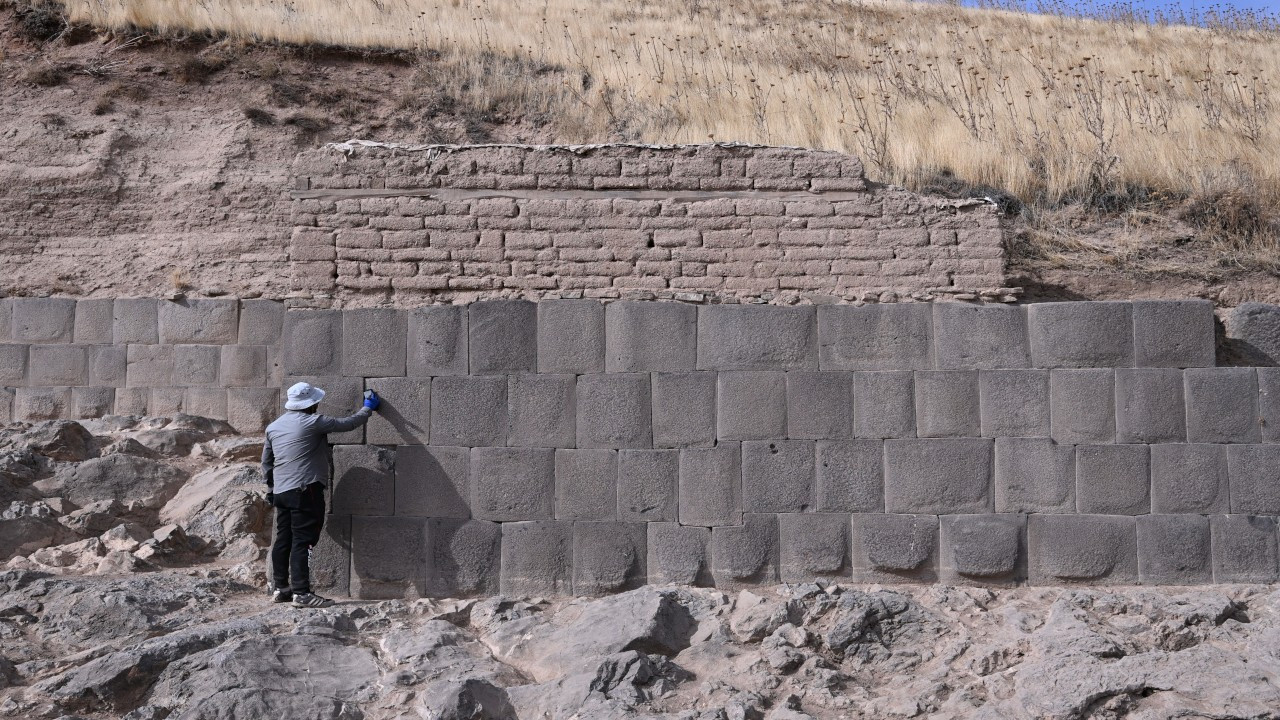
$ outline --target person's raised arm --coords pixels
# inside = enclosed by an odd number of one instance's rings
[[[324,433],[349,431],[365,424],[373,412],[379,407],[381,400],[375,391],[369,390],[365,392],[363,407],[355,413],[347,417],[337,418],[325,416],[318,416],[315,425],[316,429]]]

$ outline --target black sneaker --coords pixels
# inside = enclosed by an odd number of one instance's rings
[[[297,607],[316,608],[321,608],[328,607],[334,604],[332,600],[327,599],[312,593],[300,593],[293,596],[292,601],[293,606]]]
[[[292,601],[294,596],[291,590],[287,589],[273,589],[271,595],[271,603],[286,603]]]

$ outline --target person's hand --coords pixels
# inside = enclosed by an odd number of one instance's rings
[[[372,390],[366,390],[364,394],[364,401],[363,406],[375,412],[380,406],[381,400],[377,393]]]
[[[267,491],[265,498],[268,505],[274,507],[274,493]]]

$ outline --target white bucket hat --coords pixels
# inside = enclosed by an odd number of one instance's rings
[[[322,401],[325,395],[325,391],[306,382],[299,382],[290,387],[287,392],[287,400],[284,407],[289,410],[303,410],[318,404]]]

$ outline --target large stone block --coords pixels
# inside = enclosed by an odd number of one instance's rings
[[[12,298],[0,298],[0,343],[6,343],[12,341],[12,321],[13,317],[12,306]]]
[[[473,303],[468,307],[468,346],[470,358],[469,367],[472,374],[500,374],[537,371],[537,304],[523,300],[487,300]]]
[[[380,406],[367,423],[365,430],[366,443],[383,445],[424,445],[430,442],[430,380],[426,378],[394,378],[370,378],[365,381],[365,388],[377,392],[381,399]]]
[[[712,573],[716,587],[731,590],[754,585],[764,585],[777,583],[779,579],[779,549],[777,516],[772,514],[744,514],[740,526],[721,526],[712,528]]]
[[[104,387],[122,387],[126,385],[127,373],[127,347],[120,345],[108,345],[106,346],[93,346],[88,349],[88,380],[90,385]],[[5,346],[0,346],[0,358],[3,358],[3,350]]]
[[[1110,515],[1030,515],[1028,517],[1029,579],[1033,585],[1076,583],[1102,585],[1133,584],[1138,581],[1136,518]]]
[[[1151,477],[1151,509],[1153,513],[1230,513],[1227,449],[1224,445],[1204,444],[1159,444],[1150,447]]]
[[[172,385],[174,378],[174,362],[173,345],[128,345],[127,352],[126,385],[130,387],[160,387]]]
[[[1280,445],[1229,445],[1227,449],[1231,513],[1255,515],[1269,515],[1280,514]]]
[[[742,470],[740,445],[736,443],[722,443],[713,448],[681,450],[679,462],[679,520],[682,525],[714,526],[721,525],[736,525],[741,522],[742,502]]]
[[[571,374],[514,374],[509,376],[508,391],[508,445],[515,446],[571,448],[576,444],[576,377]]]
[[[221,347],[214,345],[175,345],[173,349],[173,385],[185,387],[209,387],[218,385],[221,357]]]
[[[248,346],[258,345],[263,346],[279,344],[283,329],[283,324],[286,311],[285,306],[282,302],[266,299],[248,299],[240,301],[239,326],[237,344]]]
[[[12,414],[15,421],[28,422],[69,418],[72,407],[70,387],[28,387],[15,389]]]
[[[950,584],[1013,585],[1026,578],[1025,515],[1007,513],[1003,514],[954,515],[940,516],[941,541],[940,564],[940,581]]]
[[[185,405],[186,390],[182,388],[150,388],[147,403],[148,415],[162,417],[170,417],[177,414],[186,412]]]
[[[113,299],[81,299],[76,302],[74,323],[73,342],[80,344],[89,344],[105,345],[113,343],[114,303]]]
[[[17,343],[43,344],[72,342],[76,304],[75,299],[63,298],[20,298],[11,298],[12,308],[12,340]]]
[[[430,435],[434,444],[475,447],[505,445],[508,419],[507,397],[508,381],[504,376],[474,377],[445,376],[432,378],[431,426]]]
[[[1075,487],[1076,483],[1075,448],[1069,445],[1060,445],[1047,438],[997,438],[995,442],[995,510],[999,513],[1075,513]]]
[[[855,582],[934,582],[937,578],[939,520],[935,515],[867,514],[854,514],[851,519],[851,558]]]
[[[396,455],[394,450],[368,445],[337,445],[332,450],[334,483],[331,498],[332,514],[347,514],[359,516],[389,516],[395,514],[395,477]]]
[[[427,521],[430,549],[428,586],[431,595],[450,598],[496,595],[500,590],[500,576],[502,525],[492,522],[451,518],[434,518]]]
[[[580,374],[605,372],[605,306],[598,301],[589,299],[567,299],[563,300],[546,300],[537,304],[537,351],[538,371],[544,373],[569,373]]]
[[[710,570],[710,555],[711,529],[705,527],[685,526],[675,522],[648,522],[647,526],[647,577],[651,584],[665,584],[669,583],[700,586],[710,586],[714,582]]]
[[[416,377],[447,375],[467,375],[469,367],[468,332],[468,318],[467,307],[462,305],[436,305],[416,308],[407,313],[407,374]]]
[[[19,386],[27,384],[27,359],[29,346],[14,344],[0,344],[0,386]]]
[[[697,347],[698,370],[816,370],[818,366],[816,308],[810,306],[788,307],[756,305],[712,305],[701,307],[698,312]]]
[[[1187,440],[1193,443],[1256,443],[1261,441],[1258,374],[1254,368],[1197,368],[1184,371]]]
[[[346,417],[356,412],[363,404],[364,383],[363,378],[335,376],[324,377],[312,376],[286,378],[279,397],[287,399],[287,388],[298,382],[306,382],[325,391],[326,395],[318,407],[318,413],[332,417]],[[352,430],[328,435],[328,442],[336,444],[356,444],[364,442],[365,425]]]
[[[1264,442],[1280,442],[1280,368],[1257,368],[1259,387],[1259,411],[1261,423],[1261,436]]]
[[[312,550],[309,565],[311,585],[314,592],[326,595],[351,596],[350,581],[352,540],[351,535],[352,517],[345,515],[330,515],[325,518],[324,526],[319,540]]]
[[[1210,524],[1208,517],[1194,514],[1158,514],[1137,517],[1138,576],[1141,584],[1158,585],[1191,585],[1212,583]]]
[[[822,370],[925,370],[934,368],[933,337],[933,312],[930,305],[921,303],[906,304],[876,304],[859,307],[847,305],[819,305],[817,312],[819,352],[819,362]]]
[[[223,420],[227,419],[227,390],[220,388],[187,388],[183,397],[183,406],[187,414]]]
[[[1150,512],[1150,455],[1148,445],[1110,445],[1090,446],[1076,446],[1076,502],[1078,512],[1087,514],[1130,515],[1146,514]]]
[[[115,397],[114,414],[121,415],[142,416],[146,415],[150,392],[148,388],[116,388]],[[243,429],[241,425],[232,424],[238,432],[244,433],[251,432],[260,432],[270,420],[266,419],[260,422],[253,431]]]
[[[396,448],[396,462],[394,474],[394,515],[413,516],[466,519],[471,515],[470,449],[463,447],[408,445]]]
[[[759,440],[784,437],[786,433],[786,386],[785,373],[764,371],[720,372],[717,379],[717,435],[720,440]]]
[[[356,376],[401,377],[406,374],[406,357],[407,327],[405,313],[398,310],[377,308],[373,309],[350,309],[343,312],[342,347],[342,366],[344,375]]]
[[[1215,361],[1215,323],[1213,303],[1207,300],[1139,300],[1132,303],[1134,335],[1135,365],[1139,367],[1170,367],[1175,368],[1212,367]]]
[[[971,439],[900,439],[885,441],[885,486],[886,510],[893,513],[926,514],[984,513],[992,511],[991,486],[993,459],[993,444],[991,440]]]
[[[1280,365],[1280,305],[1250,302],[1245,302],[1233,309],[1226,317],[1224,323],[1229,346],[1247,363],[1252,365],[1271,366]]]
[[[643,372],[654,371],[669,372],[694,370],[697,359],[697,310],[694,306],[671,302],[624,301],[609,304],[605,312],[605,367],[607,372]]]
[[[268,355],[266,346],[258,345],[225,345],[220,348],[220,366],[218,375],[220,383],[225,387],[260,387],[269,383]]]
[[[940,370],[953,369],[962,370],[1030,367],[1026,310],[1018,306],[954,303],[949,302],[932,304],[936,366]]]
[[[853,416],[853,435],[860,438],[900,438],[916,436],[914,373],[906,371],[853,372],[852,381],[854,409]]]
[[[1050,371],[1051,437],[1061,444],[1095,444],[1114,443],[1116,439],[1115,370],[1103,368],[1055,369]]]
[[[555,487],[555,520],[615,520],[617,515],[617,451],[609,449],[563,449],[554,451]]]
[[[644,522],[665,521],[674,521],[678,520],[679,496],[679,460],[680,454],[678,450],[622,450],[618,452],[617,469],[617,511],[619,520]]]
[[[650,375],[646,373],[613,373],[579,376],[577,386],[577,447],[582,448],[625,448],[638,449],[652,447]]]
[[[1210,517],[1213,553],[1213,579],[1215,583],[1274,583],[1278,579],[1276,518],[1244,515],[1214,515]]]
[[[159,342],[167,344],[233,344],[237,342],[239,331],[239,305],[237,300],[211,299],[187,299],[178,301],[159,301],[158,306],[158,320]]]
[[[647,573],[647,537],[646,522],[584,521],[573,523],[573,593],[579,596],[612,593],[633,589],[645,584]]]
[[[813,441],[801,440],[777,440],[773,441],[747,441],[742,443],[742,493],[743,511],[750,513],[792,513],[809,511],[814,505],[815,446]]]
[[[12,388],[0,387],[0,421],[7,424],[13,420],[13,413],[15,397],[15,392]],[[0,311],[2,311],[3,307],[0,307]]]
[[[686,373],[655,373],[651,374],[653,445],[657,448],[710,447],[716,443],[716,390],[717,374],[712,372],[690,372]]]
[[[478,447],[471,450],[470,469],[472,499],[471,504],[472,516],[478,519],[500,521],[549,520],[554,516],[556,494],[555,469],[555,451],[550,449]]]
[[[817,372],[795,371],[786,373],[786,385],[788,437],[795,439],[839,439],[851,437],[853,421],[853,402],[851,374],[841,372]]]
[[[916,431],[919,437],[977,437],[981,435],[981,410],[978,371],[924,371],[914,374]]]
[[[284,369],[286,374],[323,376],[340,374],[342,362],[342,312],[335,310],[294,310],[286,313],[283,322],[283,334],[281,340]]]
[[[1075,302],[1036,303],[1028,306],[1027,313],[1032,363],[1034,367],[1054,368],[1063,367],[1133,367],[1135,360],[1132,304],[1125,302]]]
[[[573,523],[556,521],[503,522],[501,529],[500,593],[504,594],[520,597],[569,595],[573,593]]]
[[[820,512],[882,512],[884,508],[883,441],[876,439],[853,439],[837,441],[819,441],[816,447],[815,509]]]
[[[59,344],[57,345],[30,345],[29,353],[28,383],[33,386],[70,386],[85,385],[88,378],[88,361],[89,347],[81,345]]]
[[[809,582],[819,579],[847,579],[851,577],[850,548],[850,515],[846,513],[788,513],[778,515],[779,549],[779,571],[781,581],[790,583]]]
[[[1173,369],[1133,368],[1116,370],[1116,413],[1117,441],[1121,443],[1153,443],[1186,442],[1186,417],[1182,371]]]
[[[71,391],[71,417],[78,418],[99,418],[113,413],[115,394],[115,389],[110,387],[73,387]],[[207,417],[217,417],[210,415],[203,415]]]
[[[416,598],[427,595],[429,552],[428,524],[425,518],[401,517],[371,517],[355,516],[351,518],[352,527],[350,588],[352,596],[364,599]]]
[[[158,327],[158,300],[151,298],[119,298],[113,301],[113,339],[116,344],[154,344],[159,342]]]
[[[1034,369],[1013,369],[1009,370],[984,370],[979,372],[982,435],[986,437],[1048,437],[1050,433],[1050,404],[1049,371]]]

